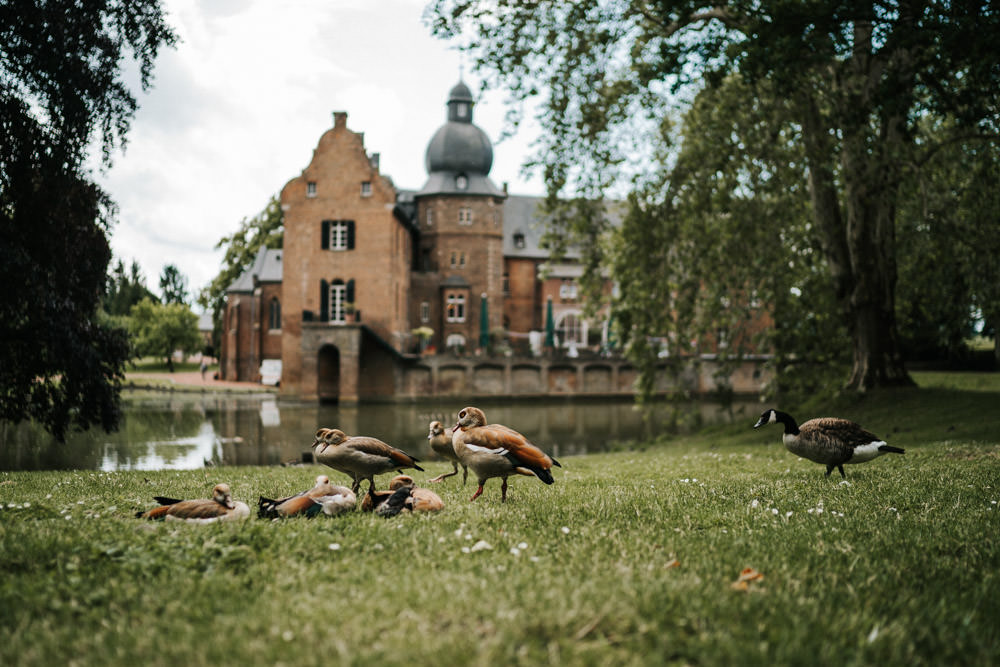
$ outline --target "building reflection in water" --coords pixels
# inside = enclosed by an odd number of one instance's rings
[[[95,431],[70,434],[64,444],[56,443],[42,429],[27,423],[1,430],[0,470],[74,469],[127,470],[192,469],[210,465],[275,465],[300,460],[309,453],[315,431],[320,427],[336,427],[351,435],[361,434],[377,437],[427,461],[434,458],[426,439],[429,421],[438,420],[450,428],[466,402],[392,403],[341,406],[279,400],[270,394],[246,396],[178,395],[128,402],[120,432],[111,434]],[[758,408],[754,401],[739,402],[727,407],[707,401],[691,402],[681,406],[654,408],[646,416],[629,400],[498,400],[474,401],[486,413],[488,420],[512,426],[555,457],[632,448],[635,443],[648,441],[663,433],[676,432],[702,425],[752,418]]]

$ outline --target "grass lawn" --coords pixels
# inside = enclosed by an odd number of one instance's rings
[[[844,399],[822,411],[781,406],[803,421],[822,412],[853,418],[908,453],[846,468],[847,482],[783,450],[777,425],[753,431],[752,422],[645,443],[638,451],[566,457],[551,488],[527,477],[512,479],[508,502],[502,506],[496,479],[475,503],[467,502],[475,487],[450,479],[436,486],[447,507],[437,516],[380,517],[357,512],[334,518],[201,526],[143,522],[132,515],[154,504],[150,496],[207,497],[214,482],[227,481],[238,500],[286,494],[308,487],[321,471],[342,482],[344,476],[324,468],[222,468],[176,472],[0,472],[0,664],[284,665],[620,664],[996,664],[1000,659],[1000,543],[1000,388],[953,388],[943,379],[919,375],[920,389],[875,393],[862,400]],[[744,567],[764,575],[741,590],[732,588]],[[446,470],[445,463],[429,462],[419,482]]]

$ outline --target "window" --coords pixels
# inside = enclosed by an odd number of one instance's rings
[[[457,110],[457,114],[458,118],[466,118],[468,115],[468,105],[465,103],[459,103],[456,108]]]
[[[450,256],[450,267],[454,269],[457,265],[457,251],[451,251]]]
[[[523,233],[519,232],[515,232],[512,238],[514,247],[520,249],[526,248],[525,237]]]
[[[337,251],[349,250],[354,249],[355,229],[355,225],[354,221],[346,220],[324,220],[322,224],[321,243],[321,247],[325,249]]]
[[[457,293],[449,293],[446,298],[446,321],[452,323],[459,322],[457,323],[465,322],[465,295]]]
[[[466,256],[464,252],[461,252],[459,256],[459,268],[464,268],[466,263]]]
[[[717,348],[721,350],[728,348],[729,344],[729,333],[727,328],[718,328],[716,331]]]
[[[316,182],[312,181],[307,182],[307,187],[306,196],[311,198],[316,196],[317,190],[316,186]]]
[[[558,336],[564,346],[572,343],[583,344],[583,332],[582,323],[578,315],[573,313],[567,313],[561,320],[556,330]]]
[[[458,214],[458,220],[459,224],[464,225],[472,225],[472,210],[469,208],[460,208]]]
[[[421,323],[428,323],[430,320],[430,306],[429,302],[425,301],[420,304],[420,319]]]
[[[335,279],[329,282],[321,281],[321,304],[320,321],[345,324],[348,304],[352,304],[354,297],[354,280],[345,281],[341,279]]]
[[[281,309],[279,300],[276,297],[271,299],[269,306],[269,330],[281,330]]]
[[[361,197],[370,197],[372,193],[371,182],[369,181],[363,181],[361,184]]]
[[[468,186],[468,177],[464,174],[457,175],[455,180],[456,188],[460,190],[466,190]]]
[[[564,281],[560,284],[559,295],[562,300],[575,300],[577,297],[577,286],[575,282],[571,281]]]
[[[433,226],[433,209],[428,208],[426,212],[426,224],[428,227]]]
[[[503,283],[502,281],[503,288],[503,292],[505,296],[510,296],[510,282],[509,273],[503,273]]]

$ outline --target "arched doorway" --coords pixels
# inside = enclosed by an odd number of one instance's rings
[[[317,395],[320,402],[337,402],[339,398],[340,378],[340,356],[338,348],[332,345],[324,345],[319,350],[317,356]]]

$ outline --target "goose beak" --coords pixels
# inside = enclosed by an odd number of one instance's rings
[[[754,426],[753,428],[756,429],[766,424],[767,422],[763,419],[765,418],[760,418]]]

